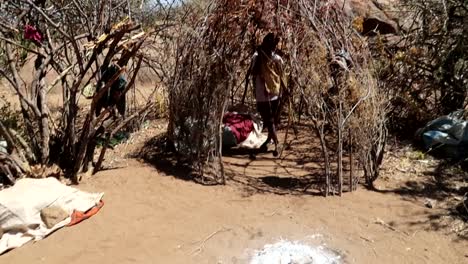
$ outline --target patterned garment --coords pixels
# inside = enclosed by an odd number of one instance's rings
[[[253,125],[253,121],[249,115],[245,115],[229,112],[224,115],[223,120],[223,124],[229,128],[236,138],[238,144],[246,140],[247,138],[254,128]]]

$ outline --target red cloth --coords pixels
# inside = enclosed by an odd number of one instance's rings
[[[26,25],[24,31],[24,39],[30,40],[38,44],[42,43],[43,39],[43,37],[39,31],[33,26],[30,25]]]
[[[86,212],[82,212],[75,210],[73,212],[71,216],[71,222],[66,226],[72,226],[77,224],[85,220],[98,213],[103,206],[104,206],[104,202],[101,200],[98,204]]]
[[[223,123],[224,125],[229,127],[236,138],[238,144],[246,140],[248,136],[254,128],[253,123],[253,122],[250,116],[246,115],[237,114],[229,112],[224,115],[223,119]]]

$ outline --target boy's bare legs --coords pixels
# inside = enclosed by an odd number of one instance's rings
[[[266,152],[268,148],[267,145],[272,139],[275,145],[275,149],[273,153],[274,157],[278,156],[278,139],[275,126],[273,122],[269,122],[267,126],[268,132],[268,136],[266,141],[261,145],[260,149],[262,152]]]

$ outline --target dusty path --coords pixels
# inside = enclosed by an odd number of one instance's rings
[[[452,236],[429,230],[428,218],[435,212],[391,194],[380,194],[363,190],[347,195],[346,199],[302,196],[245,193],[234,183],[226,187],[205,187],[160,174],[153,168],[131,160],[127,168],[103,172],[93,179],[88,180],[79,187],[86,191],[105,191],[105,206],[99,214],[77,226],[60,230],[43,241],[29,244],[0,257],[0,263],[18,264],[41,263],[59,264],[65,263],[246,263],[250,249],[261,248],[263,244],[275,242],[280,238],[306,240],[316,243],[324,242],[330,247],[343,253],[347,263],[468,263],[467,240],[454,241]],[[376,223],[377,218],[392,226],[390,227]]]

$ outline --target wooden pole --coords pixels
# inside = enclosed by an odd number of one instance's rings
[[[349,145],[350,143],[349,152],[349,166],[350,170],[349,179],[349,191],[352,192],[354,191],[354,187],[353,172],[353,154],[352,143],[352,139],[351,130],[349,133]]]

